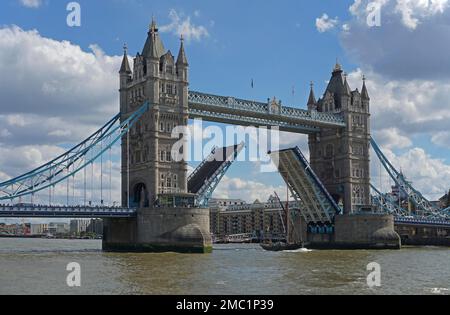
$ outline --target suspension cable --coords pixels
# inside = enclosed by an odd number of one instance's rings
[[[130,208],[130,130],[128,127],[127,136],[127,207]]]
[[[101,162],[100,173],[100,204],[103,205],[103,153],[100,158]],[[101,142],[101,151],[103,151],[103,142]]]
[[[85,166],[84,171],[84,207],[86,207],[87,203],[87,186],[86,188],[87,184],[87,169]],[[84,160],[87,158],[85,157],[84,157]],[[84,161],[83,165],[86,162]]]
[[[110,206],[113,206],[112,195],[112,148],[110,148],[109,151],[109,185],[109,196]]]

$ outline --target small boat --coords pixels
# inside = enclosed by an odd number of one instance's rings
[[[290,244],[283,242],[277,242],[275,243],[262,243],[261,246],[264,250],[271,251],[288,251],[297,250],[303,248],[303,244],[293,244],[295,243]]]
[[[292,237],[291,224],[292,223],[291,213],[289,209],[289,202],[286,202],[286,208],[282,203],[277,193],[275,191],[275,197],[277,198],[284,213],[284,216],[280,211],[280,218],[283,225],[283,230],[286,237],[286,241],[282,241],[274,242],[270,239],[267,241],[260,244],[263,249],[267,251],[294,251],[299,249],[304,248],[303,239],[302,241],[301,232],[299,233],[300,238],[300,242],[291,242]]]

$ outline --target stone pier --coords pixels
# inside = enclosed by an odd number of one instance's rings
[[[106,219],[104,225],[104,229],[103,250],[108,251],[137,252],[170,252],[193,253],[210,253],[212,250],[212,243],[209,228],[210,221],[209,216],[209,209],[197,208],[157,208],[153,209],[138,209],[137,218],[129,219]]]

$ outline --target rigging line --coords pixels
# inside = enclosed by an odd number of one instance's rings
[[[109,195],[110,206],[114,205],[113,204],[112,197],[112,148],[110,148],[109,151],[109,164],[110,162],[109,169],[109,180],[110,184]]]
[[[100,157],[100,162],[101,166],[100,173],[100,204],[103,205],[103,153]],[[103,151],[103,142],[101,142],[100,147],[101,147],[101,151]]]
[[[83,170],[84,172],[84,207],[86,207],[86,200],[87,202],[86,193],[86,179],[87,173],[86,175],[87,171],[85,166]],[[83,164],[85,164],[86,157],[84,157],[83,160],[84,160]]]
[[[89,203],[90,201],[90,206],[94,205],[93,204],[94,198],[94,161],[92,161],[91,166],[91,196]],[[92,159],[93,157],[93,151],[91,157]]]
[[[67,188],[66,186],[67,189],[66,194],[67,192],[66,201],[66,205],[69,205],[69,189],[70,181],[70,177],[68,177],[67,180],[66,184]],[[67,173],[69,174],[69,169],[67,169]]]
[[[130,208],[130,131],[128,127],[127,136],[127,207]]]
[[[72,169],[73,176],[72,181],[72,204],[75,205],[76,205],[75,194],[75,187],[76,173],[74,173],[75,167],[73,164]]]

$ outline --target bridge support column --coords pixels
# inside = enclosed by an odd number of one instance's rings
[[[308,232],[306,248],[317,249],[401,249],[401,243],[400,237],[394,230],[394,220],[393,216],[380,214],[366,213],[348,215],[339,215],[335,217],[334,234],[320,234]]]
[[[346,215],[340,215],[335,217],[335,243],[337,248],[358,249],[401,249],[401,242],[400,237],[394,230],[394,217],[390,215],[367,213],[369,214],[359,213],[360,214]]]
[[[210,219],[209,218],[209,209],[197,208],[156,208],[152,209],[139,209],[137,218],[129,219],[106,219],[104,226],[104,231],[103,250],[108,251],[137,252],[170,252],[193,253],[210,253],[212,250],[212,242],[209,230]]]

